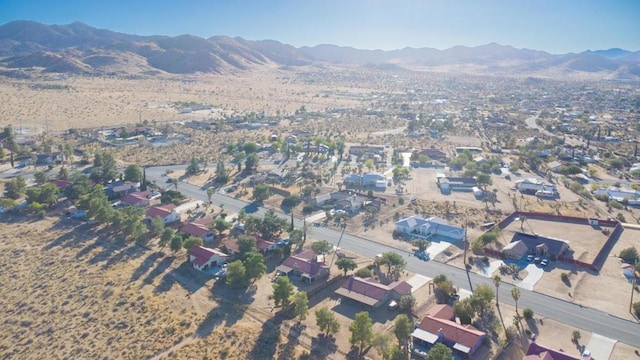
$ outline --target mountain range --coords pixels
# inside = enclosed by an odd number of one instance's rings
[[[616,48],[565,54],[552,54],[542,51],[523,49],[493,43],[475,47],[457,46],[444,50],[429,48],[407,48],[391,51],[358,49],[331,45],[298,48],[272,40],[252,41],[236,37],[216,36],[206,39],[190,35],[170,36],[139,36],[95,28],[79,22],[66,25],[48,25],[31,21],[15,21],[0,26],[0,75],[29,78],[34,72],[106,75],[138,75],[210,73],[225,74],[247,71],[256,66],[292,67],[326,63],[361,66],[373,66],[387,70],[417,70],[514,76],[567,77],[576,76],[612,80],[640,80],[640,53]]]

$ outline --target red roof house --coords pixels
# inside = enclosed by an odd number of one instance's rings
[[[593,360],[592,356],[580,357],[575,357],[561,351],[554,350],[550,348],[540,345],[534,342],[532,342],[529,347],[526,355],[521,359],[526,360]]]
[[[165,224],[175,222],[180,220],[180,215],[175,208],[177,207],[173,204],[165,204],[163,205],[158,205],[150,207],[146,211],[146,218],[151,219],[155,217],[161,217]]]
[[[318,260],[316,254],[311,250],[298,254],[289,256],[281,265],[276,268],[278,272],[289,276],[291,274],[299,276],[304,280],[310,282],[325,277],[329,275],[329,266]]]
[[[213,241],[215,236],[213,230],[208,227],[206,222],[210,222],[210,219],[203,220],[191,222],[188,222],[183,225],[181,229],[182,232],[191,236],[202,238],[205,242],[209,241]]]
[[[428,311],[426,316],[412,334],[414,348],[414,352],[420,355],[425,355],[425,349],[430,349],[434,344],[439,342],[444,344],[451,348],[455,353],[468,358],[481,346],[486,334],[471,325],[463,325],[456,322],[454,309],[448,305],[435,305]]]
[[[131,206],[144,207],[149,205],[151,195],[151,191],[142,191],[140,192],[135,192],[129,193],[123,196],[120,201],[126,204]]]
[[[376,308],[387,301],[393,299],[398,299],[402,296],[411,294],[412,286],[404,281],[397,281],[387,285],[382,284],[371,278],[362,278],[351,275],[335,293],[342,296]]]
[[[217,249],[213,249],[201,246],[193,246],[189,251],[189,258],[194,268],[203,271],[216,266],[219,266],[225,263],[227,258],[227,255]]]

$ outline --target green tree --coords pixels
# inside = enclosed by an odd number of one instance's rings
[[[111,153],[106,151],[97,151],[94,155],[94,168],[89,177],[97,183],[105,183],[109,181],[114,180],[118,176],[117,165],[115,159]]]
[[[162,218],[158,216],[155,217],[150,220],[149,228],[150,234],[153,237],[160,235],[165,229],[165,227],[164,222]]]
[[[211,204],[211,200],[214,193],[214,190],[210,187],[208,187],[206,191],[207,199],[208,200],[208,204]]]
[[[237,289],[242,288],[246,285],[246,269],[242,261],[238,260],[231,262],[228,266],[226,276],[226,284],[232,287]]]
[[[248,253],[255,253],[258,251],[256,238],[252,236],[243,235],[238,237],[237,242],[238,247],[240,255],[243,256]]]
[[[182,249],[183,241],[182,237],[178,234],[174,234],[172,238],[171,239],[170,245],[170,249],[175,253],[181,249]]]
[[[429,247],[430,243],[430,242],[424,239],[418,239],[413,242],[413,246],[417,248],[419,252],[423,252]]]
[[[294,288],[287,276],[279,276],[272,286],[273,288],[273,299],[276,307],[281,306],[283,309],[288,307],[291,302],[291,297],[293,294]]]
[[[525,308],[523,311],[523,314],[526,319],[530,319],[533,318],[534,314],[533,310],[529,308]]]
[[[406,355],[409,353],[409,345],[411,341],[411,334],[413,330],[413,325],[409,318],[404,314],[400,314],[396,319],[394,326],[394,334],[398,341],[398,345]]]
[[[306,292],[299,291],[301,292],[296,292],[293,296],[293,303],[295,316],[298,318],[298,322],[304,321],[307,316],[309,308],[309,303],[308,298]]]
[[[478,313],[481,315],[483,314],[485,309],[489,308],[490,305],[494,298],[494,291],[489,284],[483,283],[476,287],[473,292],[472,297],[472,303]]]
[[[391,348],[391,338],[388,333],[382,332],[375,332],[372,338],[371,344],[377,351],[380,356],[385,360],[389,359],[389,352]]]
[[[193,156],[189,164],[186,169],[185,173],[187,176],[191,176],[199,174],[201,170],[200,165],[197,159]]]
[[[399,301],[399,305],[400,309],[406,313],[406,314],[411,315],[414,307],[415,307],[416,303],[416,299],[411,295],[412,294],[402,295]]]
[[[68,180],[70,175],[66,167],[64,166],[62,166],[59,171],[57,177],[57,179],[62,180]]]
[[[187,250],[191,249],[193,247],[198,246],[202,246],[203,244],[203,239],[199,237],[191,236],[189,236],[189,237],[185,239],[183,243],[183,247]]]
[[[40,187],[34,187],[26,189],[27,201],[28,203],[37,202],[48,206],[52,206],[56,204],[59,191],[59,188],[55,185],[51,183],[47,183]]]
[[[229,180],[229,176],[227,170],[223,161],[219,159],[216,166],[216,170],[215,175],[216,176],[215,181],[220,184],[224,184],[228,182]]]
[[[387,252],[383,253],[381,259],[377,262],[381,265],[386,265],[388,270],[386,274],[393,274],[393,276],[396,280],[399,276],[399,275],[404,269],[406,265],[406,260],[399,254],[395,252],[391,251],[392,252]]]
[[[581,337],[581,335],[580,331],[576,330],[575,329],[572,333],[571,341],[577,344],[578,344]]]
[[[334,334],[339,331],[340,325],[333,312],[326,307],[322,307],[315,311],[316,319],[316,323],[321,333],[327,335]]]
[[[247,154],[257,153],[258,147],[256,143],[250,142],[248,142],[244,144],[243,151]]]
[[[498,291],[501,280],[501,277],[497,274],[493,276],[492,280],[495,287],[495,292],[496,304],[499,308],[499,293]]]
[[[327,241],[325,240],[322,240],[312,243],[311,247],[314,253],[319,255],[323,255],[323,256],[328,253],[333,249],[333,245]]]
[[[478,184],[478,185],[482,187],[485,192],[487,188],[487,187],[493,184],[492,180],[489,174],[487,174],[481,173],[477,175],[476,180]]]
[[[136,182],[140,182],[142,179],[142,171],[140,167],[137,165],[133,164],[126,167],[124,173],[124,179],[125,181]]]
[[[247,156],[245,162],[245,169],[250,172],[254,171],[257,166],[259,162],[259,159],[256,153],[252,153],[248,155]]]
[[[261,254],[255,253],[246,253],[243,259],[243,263],[245,267],[246,271],[246,277],[252,281],[259,278],[267,272],[267,268],[264,262],[264,258]]]
[[[357,268],[357,264],[354,260],[349,258],[344,257],[339,259],[336,262],[336,266],[341,270],[344,272],[344,276],[346,276],[347,272],[350,271],[354,270]]]
[[[619,256],[625,263],[632,264],[639,260],[638,250],[634,247],[624,248],[620,253]]]
[[[368,346],[371,342],[373,336],[372,321],[367,311],[363,311],[356,314],[355,319],[350,325],[349,329],[351,333],[350,339],[349,340],[352,345],[358,345],[359,351],[359,356],[363,355],[365,346]]]
[[[254,187],[253,192],[253,194],[252,199],[259,203],[261,203],[269,198],[270,194],[270,190],[267,184],[258,184]]]
[[[17,177],[5,183],[5,196],[14,200],[19,198],[23,196],[25,192],[26,188],[26,181],[22,175],[18,175]]]
[[[288,223],[286,219],[278,216],[273,210],[269,209],[264,216],[259,226],[259,231],[262,237],[266,239],[274,239],[278,238],[283,231],[288,228]]]
[[[217,230],[220,235],[225,231],[231,228],[232,225],[222,217],[218,217],[214,220],[213,225],[213,227]]]
[[[160,247],[161,252],[171,241],[173,237],[174,233],[174,231],[170,228],[164,228],[164,229],[160,237],[158,244]]]
[[[425,360],[455,360],[451,349],[445,345],[441,343],[437,343],[430,349],[425,358]]]
[[[472,303],[472,299],[469,297],[455,303],[454,307],[456,315],[458,316],[462,324],[471,324],[472,320],[476,317],[476,311]]]
[[[49,179],[48,175],[41,171],[39,171],[34,174],[34,179],[37,185],[41,186],[46,183]]]

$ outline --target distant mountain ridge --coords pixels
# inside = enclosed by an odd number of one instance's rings
[[[78,22],[66,25],[47,25],[31,21],[16,21],[0,26],[0,75],[19,76],[34,70],[55,73],[122,74],[149,74],[168,73],[179,74],[210,73],[225,74],[245,71],[257,66],[301,66],[319,63],[374,66],[378,69],[417,69],[450,72],[472,71],[485,74],[504,75],[562,76],[580,73],[603,79],[640,80],[640,51],[617,49],[587,51],[577,54],[554,55],[543,51],[520,49],[494,43],[475,47],[457,46],[444,50],[429,48],[407,48],[389,51],[360,49],[330,45],[297,48],[272,40],[253,41],[225,36],[214,36],[206,39],[190,35],[170,36],[143,36],[126,34],[97,28]]]

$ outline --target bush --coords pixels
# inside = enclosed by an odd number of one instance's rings
[[[637,302],[633,304],[633,308],[637,316],[640,316],[640,302]]]
[[[358,277],[365,278],[372,277],[373,273],[371,269],[365,267],[358,270],[353,274]]]
[[[619,209],[619,210],[624,208],[624,205],[616,200],[611,200],[608,202],[608,206],[613,207],[611,208]]]
[[[301,203],[301,199],[300,197],[296,195],[292,195],[292,196],[287,197],[282,200],[281,205],[283,207],[289,207],[291,208],[296,206],[300,204]]]
[[[569,277],[567,273],[561,273],[561,280],[565,282],[568,281]]]
[[[631,247],[624,249],[620,252],[619,257],[625,262],[629,264],[633,264],[634,263],[639,259],[639,255],[637,249],[634,247]]]
[[[314,207],[311,205],[305,205],[302,210],[304,214],[308,214],[312,212],[313,212]]]
[[[534,315],[534,314],[533,310],[529,308],[525,308],[523,311],[523,316],[527,319],[532,319]]]

